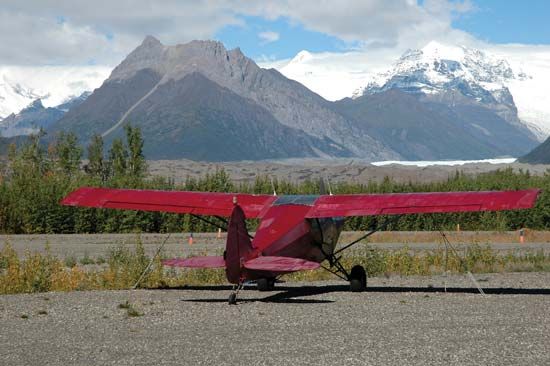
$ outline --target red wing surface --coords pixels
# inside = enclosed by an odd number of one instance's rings
[[[491,211],[533,208],[540,190],[534,189],[530,190],[512,191],[459,192],[415,193],[393,194],[367,194],[320,196],[305,217],[310,218],[381,215],[425,213],[463,212],[476,211]]]
[[[292,272],[304,270],[313,270],[320,267],[319,263],[297,258],[274,256],[262,256],[249,260],[244,263],[244,267],[248,269],[253,270],[276,272]]]
[[[235,196],[238,203],[244,211],[247,218],[256,218],[264,208],[270,205],[277,197],[269,195],[261,195],[243,194],[200,192],[143,190],[97,188],[82,187],[71,193],[61,201],[62,205],[134,210],[155,211],[178,213],[187,213],[199,215],[208,215],[229,217],[234,207],[233,200]]]

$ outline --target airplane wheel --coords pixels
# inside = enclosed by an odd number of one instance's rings
[[[361,265],[356,265],[351,270],[349,279],[350,281],[350,290],[353,292],[360,292],[366,290],[367,280],[367,275],[365,269]]]
[[[275,281],[274,279],[270,278],[261,278],[256,281],[258,291],[271,291],[274,289]]]
[[[231,305],[236,305],[237,303],[236,293],[231,293],[228,300],[228,304]]]

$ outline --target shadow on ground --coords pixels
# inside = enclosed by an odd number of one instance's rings
[[[336,301],[325,299],[301,299],[304,297],[343,292],[349,292],[349,285],[344,284],[340,285],[310,286],[277,286],[275,291],[270,292],[257,292],[254,287],[250,287],[243,289],[248,293],[252,291],[256,292],[258,296],[253,298],[247,298],[239,299],[240,303],[249,302],[294,303],[313,304],[331,303]],[[366,293],[443,293],[468,294],[479,294],[478,289],[474,287],[447,287],[446,289],[442,287],[429,287],[383,286],[372,286],[367,288]],[[496,288],[483,288],[484,293],[488,295],[550,295],[550,289],[532,288]],[[172,290],[205,291],[219,291],[226,292],[228,297],[232,289],[232,286],[221,285],[187,286],[168,289]],[[210,298],[182,299],[182,301],[189,302],[227,302],[227,296],[217,298]]]

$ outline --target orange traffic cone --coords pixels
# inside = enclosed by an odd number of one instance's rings
[[[193,233],[190,233],[189,239],[188,240],[188,244],[191,245],[193,244]]]
[[[520,243],[523,244],[524,244],[525,240],[524,238],[525,234],[525,230],[524,229],[520,229]]]

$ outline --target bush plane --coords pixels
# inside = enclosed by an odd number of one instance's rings
[[[226,247],[223,256],[210,256],[166,259],[162,262],[165,266],[195,268],[224,268],[228,282],[235,285],[228,302],[235,305],[238,292],[246,281],[255,281],[259,291],[271,290],[279,276],[292,272],[317,269],[325,259],[329,264],[323,268],[350,282],[350,291],[363,291],[367,284],[367,273],[364,267],[357,265],[348,270],[340,262],[340,253],[375,232],[374,228],[361,237],[337,250],[336,246],[346,218],[356,216],[398,215],[425,213],[444,213],[527,209],[533,207],[540,191],[536,189],[509,191],[445,192],[384,194],[326,194],[321,184],[321,195],[275,195],[179,191],[138,190],[82,187],[69,194],[60,203],[64,205],[129,210],[157,211],[192,215],[227,231]],[[253,237],[247,230],[246,219],[259,219],[259,225]],[[202,216],[211,216],[218,221],[213,221]]]

